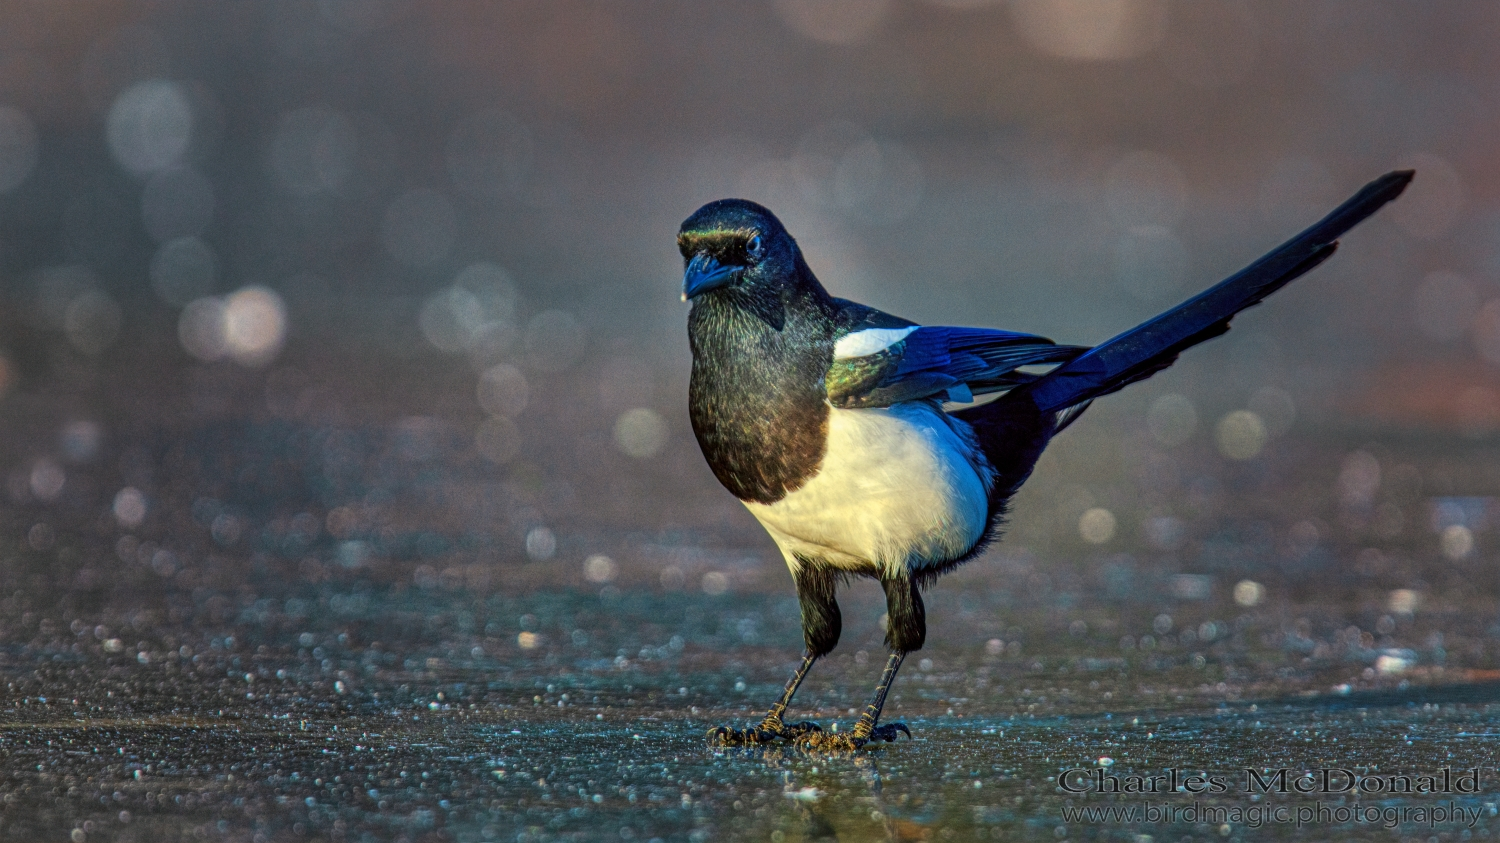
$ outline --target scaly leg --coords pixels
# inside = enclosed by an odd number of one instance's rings
[[[888,621],[885,639],[891,653],[873,699],[850,732],[841,734],[818,733],[801,736],[799,744],[810,749],[838,752],[853,752],[872,740],[895,741],[898,732],[905,732],[910,738],[910,731],[901,722],[879,727],[878,722],[890,687],[907,653],[920,649],[926,641],[925,608],[916,584],[908,574],[883,579],[882,584],[887,596]]]
[[[855,751],[871,740],[895,741],[898,734],[904,732],[910,738],[910,730],[901,722],[881,726],[877,725],[890,687],[906,654],[902,651],[893,651],[890,655],[873,699],[867,706],[850,732],[841,734],[821,732],[806,734],[798,738],[798,743],[805,748],[824,751]]]
[[[708,734],[709,742],[714,745],[726,746],[758,745],[780,740],[794,740],[803,735],[819,731],[821,727],[811,722],[785,724],[782,719],[795,692],[818,657],[809,652],[805,653],[802,662],[788,682],[780,699],[773,705],[759,725],[743,730],[722,726],[710,730]]]

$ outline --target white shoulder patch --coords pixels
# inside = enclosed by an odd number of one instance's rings
[[[850,333],[837,341],[834,348],[834,360],[842,360],[863,357],[879,352],[900,341],[917,329],[918,325],[909,327],[890,329],[868,329]]]

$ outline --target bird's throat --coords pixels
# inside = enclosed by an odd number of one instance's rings
[[[731,304],[712,294],[696,301],[689,319],[689,335],[694,357],[689,400],[691,424],[709,465],[721,483],[741,500],[771,504],[807,482],[817,471],[825,449],[829,409],[823,382],[831,357],[831,343],[816,322],[791,309],[779,329],[766,322],[759,313]]]

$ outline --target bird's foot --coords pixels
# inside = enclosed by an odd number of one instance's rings
[[[814,752],[832,754],[854,753],[864,746],[868,739],[850,732],[840,733],[818,732],[801,736],[796,742],[797,746],[804,750]]]
[[[805,735],[822,732],[822,727],[814,721],[802,721],[797,723],[783,724],[779,733],[782,738],[789,741],[795,741]]]
[[[796,739],[796,745],[805,750],[832,754],[856,752],[871,742],[894,742],[900,733],[905,733],[909,739],[912,735],[904,723],[897,722],[876,727],[867,735],[861,734],[858,730],[842,733],[819,732],[804,735]]]
[[[719,726],[709,730],[707,734],[708,743],[712,746],[732,747],[737,746],[756,746],[774,742],[777,738],[775,734],[756,727],[744,729],[737,729],[726,726]]]
[[[909,740],[912,736],[905,723],[895,722],[876,727],[872,732],[869,739],[875,741],[895,742],[899,733],[904,733]]]
[[[809,721],[785,724],[778,720],[767,719],[760,724],[743,730],[722,726],[709,730],[707,737],[710,744],[716,746],[758,746],[783,741],[796,741],[807,735],[821,733],[821,727],[816,723]]]

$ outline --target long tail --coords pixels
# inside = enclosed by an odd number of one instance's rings
[[[1158,316],[1099,345],[1088,352],[1056,368],[1031,385],[1012,392],[1031,398],[1042,413],[1059,413],[1057,426],[1059,430],[1075,419],[1092,400],[1147,377],[1171,365],[1183,350],[1226,332],[1233,317],[1323,262],[1335,252],[1338,238],[1401,194],[1414,175],[1412,170],[1393,171],[1372,182],[1316,224],[1231,277],[1195,297]]]

